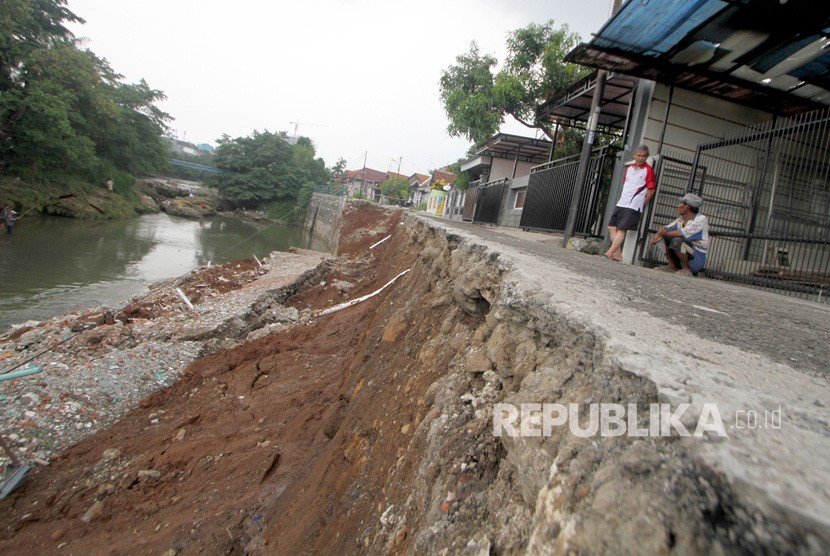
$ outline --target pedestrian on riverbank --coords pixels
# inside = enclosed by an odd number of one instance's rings
[[[638,229],[642,213],[654,195],[656,188],[656,178],[654,170],[647,162],[649,155],[649,148],[645,145],[639,145],[636,149],[634,155],[634,162],[625,170],[622,194],[613,212],[608,224],[609,236],[612,245],[604,254],[606,258],[619,262],[622,260],[622,249],[627,231]]]
[[[14,224],[17,219],[17,212],[12,209],[10,205],[6,205],[0,212],[0,222],[5,228],[7,234],[11,234],[13,230]]]
[[[114,180],[111,179],[107,180],[106,185],[107,190],[111,192],[113,191],[113,181]]]

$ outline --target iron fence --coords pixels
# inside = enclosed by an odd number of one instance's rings
[[[702,210],[709,220],[711,241],[705,273],[707,277],[731,281],[783,294],[826,303],[830,285],[830,108],[784,120],[772,121],[740,132],[731,137],[698,146],[694,159],[660,174],[658,193],[668,201],[655,203],[654,214],[643,240],[659,226],[674,219],[668,207],[685,191],[695,191],[705,200]],[[663,254],[651,247],[642,259],[653,261],[663,260]]]
[[[479,190],[479,185],[470,184],[465,199],[462,215],[462,221],[472,221],[473,219],[475,208]]]
[[[504,190],[509,180],[505,178],[489,182],[478,187],[478,192],[473,219],[473,223],[481,223],[498,224]]]
[[[313,192],[326,194],[340,196],[346,196],[346,187],[342,185],[341,186],[321,185],[314,185]]]
[[[520,222],[520,228],[559,232],[564,231],[576,182],[580,155],[573,155],[535,167],[531,171]],[[613,167],[618,149],[608,146],[593,151],[586,176],[585,188],[577,215],[574,235],[591,236],[599,236],[602,232],[604,212],[613,172]]]

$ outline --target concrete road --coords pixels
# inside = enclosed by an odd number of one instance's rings
[[[711,279],[683,277],[657,272],[652,269],[608,261],[603,258],[561,248],[562,236],[453,221],[425,216],[446,227],[457,229],[502,246],[505,253],[523,254],[560,265],[595,282],[597,288],[610,292],[621,304],[687,328],[697,335],[745,350],[764,355],[774,361],[826,378],[830,364],[830,306]]]

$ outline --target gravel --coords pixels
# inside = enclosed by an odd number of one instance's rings
[[[0,373],[40,368],[38,373],[0,382],[0,414],[2,421],[0,432],[20,459],[45,464],[53,456],[84,438],[114,423],[147,396],[176,382],[193,360],[220,345],[224,347],[243,341],[245,336],[258,337],[268,330],[307,320],[307,316],[272,301],[281,292],[295,289],[309,279],[314,279],[331,255],[295,249],[292,253],[273,253],[263,261],[263,268],[254,271],[233,262],[217,267],[199,269],[181,278],[156,287],[148,294],[132,300],[123,311],[116,313],[105,307],[82,312],[76,311],[40,323],[32,321],[13,327],[0,337]],[[241,328],[239,338],[217,342],[216,331],[228,333],[228,323],[251,322],[250,315],[255,307],[262,313],[252,329]],[[200,302],[190,312],[174,292],[176,287],[199,293]],[[0,466],[11,461],[0,451]],[[263,299],[267,304],[267,311],[262,312]]]

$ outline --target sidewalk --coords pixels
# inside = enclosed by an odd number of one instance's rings
[[[517,228],[493,227],[436,218],[426,215],[429,220],[446,228],[459,230],[497,245],[493,249],[505,253],[516,253],[535,261],[547,261],[582,276],[585,287],[608,293],[620,304],[684,327],[699,336],[767,357],[773,361],[808,373],[826,380],[830,364],[830,307],[823,305],[738,285],[709,279],[682,277],[656,272],[648,268],[611,262],[601,257],[562,249],[562,235],[523,231]]]

